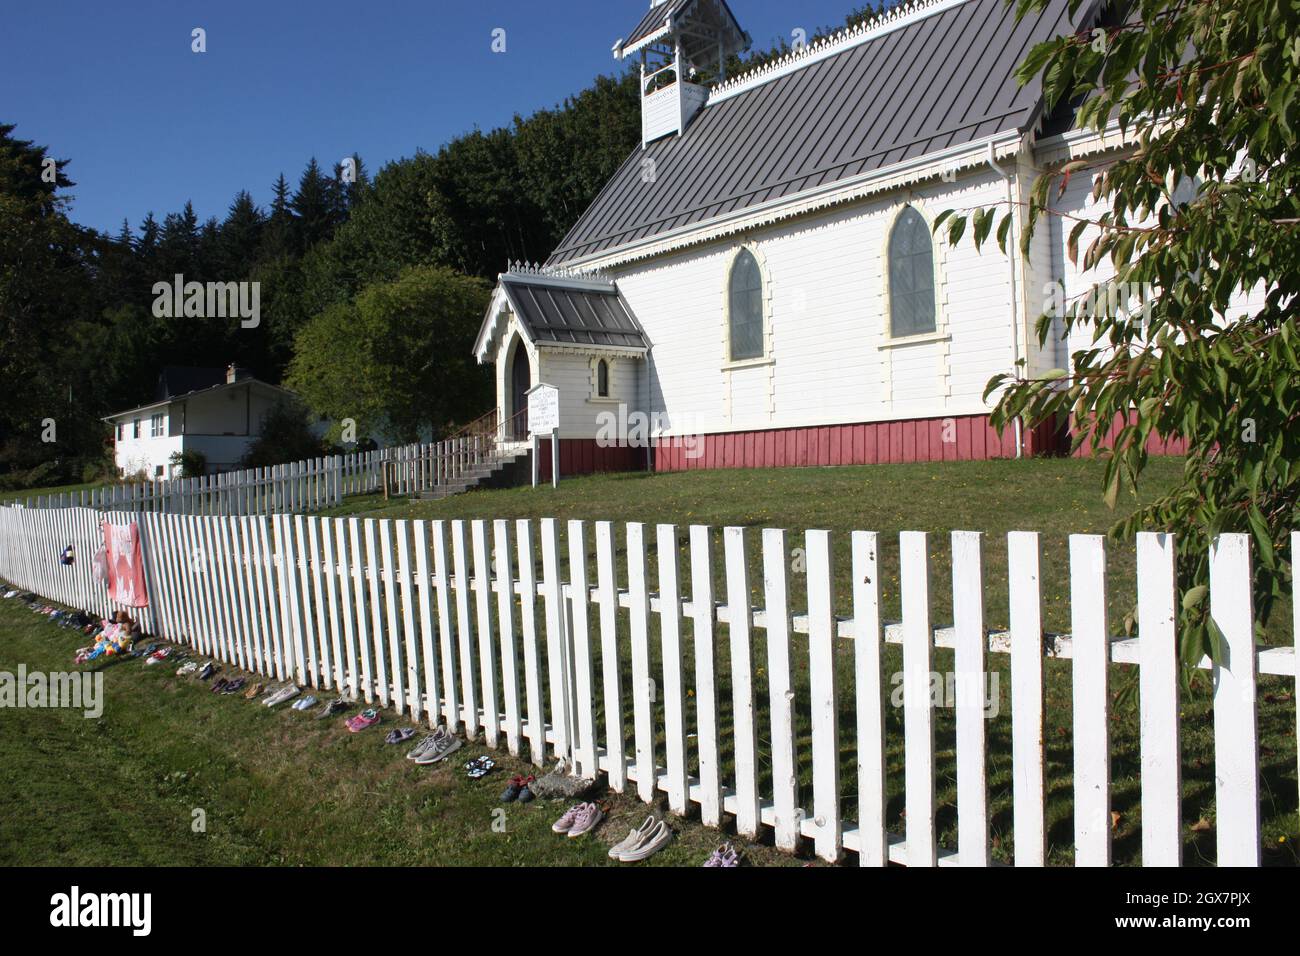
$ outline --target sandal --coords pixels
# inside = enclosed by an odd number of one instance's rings
[[[414,736],[415,732],[414,728],[395,728],[386,735],[385,744],[399,744],[409,739]]]
[[[465,769],[470,780],[480,779],[492,770],[495,766],[495,762],[489,756],[481,756],[470,761],[465,764]]]

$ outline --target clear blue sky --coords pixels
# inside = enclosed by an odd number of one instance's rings
[[[200,220],[224,214],[237,189],[246,188],[265,206],[275,177],[282,171],[293,185],[313,154],[327,167],[355,150],[373,173],[389,160],[438,147],[461,132],[504,125],[514,116],[557,104],[599,75],[620,69],[609,52],[615,40],[628,34],[648,6],[647,0],[468,0],[316,0],[312,3],[268,0],[60,0],[42,3],[7,3],[0,27],[0,122],[17,123],[16,135],[49,147],[53,156],[72,160],[66,172],[75,182],[72,219],[114,233],[125,216],[135,228],[150,209],[160,218],[192,199]],[[738,18],[762,49],[779,36],[841,22],[856,0],[729,0]],[[206,29],[207,53],[191,53],[191,29]],[[506,54],[491,52],[492,30],[506,30]]]

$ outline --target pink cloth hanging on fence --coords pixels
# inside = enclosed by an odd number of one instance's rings
[[[137,524],[115,525],[106,521],[102,523],[107,556],[107,580],[110,600],[129,607],[147,607],[149,602],[147,596],[140,538]]]

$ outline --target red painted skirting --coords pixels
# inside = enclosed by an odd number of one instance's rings
[[[646,470],[646,450],[642,448],[620,447],[603,447],[594,439],[562,439],[560,441],[560,468],[562,476]],[[539,467],[541,480],[549,480],[551,472],[551,442],[546,438],[539,442]]]
[[[1153,433],[1147,436],[1146,449],[1149,455],[1185,455],[1187,451],[1187,443],[1185,438],[1177,438],[1163,439]],[[1116,415],[1111,427],[1102,440],[1101,447],[1108,449],[1113,447],[1113,441],[1116,434],[1124,425],[1124,416]],[[1091,457],[1090,441],[1086,443],[1074,452],[1074,457]]]
[[[704,435],[696,438],[697,457],[688,457],[689,449],[670,440],[655,447],[655,467],[659,472],[698,469],[806,466],[972,460],[1014,457],[1014,436],[1010,430],[999,436],[986,415],[981,415]],[[1032,455],[1059,453],[1063,448],[1050,427],[1040,427],[1025,434],[1025,454]]]
[[[657,442],[654,452],[654,470],[668,472],[702,469],[817,466],[979,460],[1014,457],[1014,437],[1010,429],[1000,436],[990,424],[987,414],[954,417],[741,432],[696,436],[692,439],[699,454],[690,456],[690,447],[672,439]],[[645,448],[602,447],[595,439],[560,439],[561,475],[645,470]],[[1025,432],[1025,456],[1061,455],[1069,450],[1069,437],[1046,424]],[[1184,454],[1184,440],[1160,441],[1154,437],[1147,443],[1151,454]],[[539,463],[543,480],[550,475],[550,442],[542,441]],[[1075,455],[1088,455],[1086,448]]]

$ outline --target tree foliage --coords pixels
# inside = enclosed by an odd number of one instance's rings
[[[441,265],[409,267],[392,282],[372,283],[351,301],[333,304],[311,319],[299,333],[287,383],[315,409],[335,421],[335,439],[342,423],[349,418],[355,423],[357,436],[378,434],[395,441],[410,442],[424,435],[440,434],[453,424],[467,422],[491,402],[491,380],[476,365],[469,349],[488,303],[490,288],[485,281],[458,273]]]
[[[1041,78],[1048,107],[1073,108],[1077,126],[1100,130],[1114,121],[1137,145],[1112,162],[1074,161],[1037,179],[1020,245],[1023,253],[1074,175],[1096,174],[1092,197],[1104,210],[1095,221],[1067,221],[1069,257],[1099,277],[1087,293],[1038,319],[1038,335],[1045,344],[1056,326],[1090,331],[1091,345],[1072,354],[1070,367],[1036,378],[1000,375],[989,383],[988,395],[1001,390],[993,419],[1001,428],[1022,415],[1030,424],[1070,416],[1077,427],[1075,443],[1106,457],[1104,493],[1109,503],[1141,480],[1151,439],[1185,439],[1188,453],[1180,485],[1111,529],[1124,539],[1145,528],[1177,532],[1182,605],[1181,638],[1185,663],[1220,654],[1221,635],[1207,611],[1208,553],[1212,537],[1223,532],[1249,532],[1256,546],[1254,597],[1259,621],[1265,622],[1289,575],[1287,534],[1296,527],[1300,485],[1300,351],[1295,298],[1300,282],[1300,171],[1289,160],[1295,149],[1297,74],[1300,69],[1300,8],[1288,0],[1119,0],[1095,28],[1035,45],[1018,69],[1022,84]],[[970,225],[977,246],[995,232],[996,209],[944,213],[935,223],[955,244]],[[1047,0],[1018,0],[1018,16],[1037,15]],[[1003,213],[995,238],[1006,249],[1010,213]],[[1145,304],[1131,300],[1140,289],[1153,290]]]

